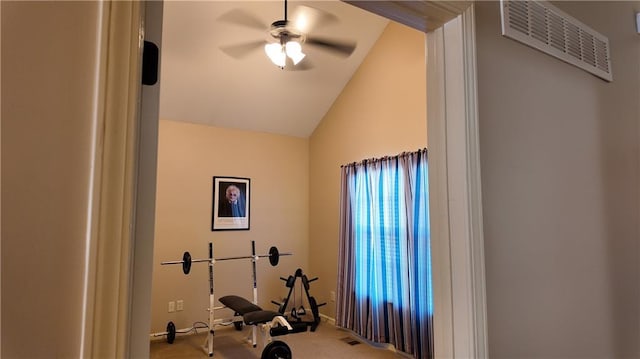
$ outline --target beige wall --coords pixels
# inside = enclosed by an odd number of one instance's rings
[[[633,13],[639,10],[637,1],[618,3],[557,3],[573,15],[611,38],[615,82],[610,84],[499,36],[498,6],[483,2],[477,3],[479,96],[487,274],[490,357],[638,357],[638,282],[639,163],[638,35],[633,32]],[[1,329],[2,357],[79,357],[80,350],[84,253],[93,75],[98,3],[2,2],[2,130]],[[422,80],[423,63],[399,88],[394,84],[402,75],[383,76],[389,71],[404,72],[404,66],[381,66],[377,46],[311,139],[308,155],[315,164],[292,178],[309,175],[309,204],[309,213],[303,213],[297,223],[310,222],[292,230],[281,221],[259,221],[254,206],[252,231],[237,234],[208,232],[211,170],[202,172],[202,191],[183,186],[181,193],[199,197],[194,202],[202,211],[191,209],[201,223],[185,229],[184,234],[201,225],[194,236],[175,236],[181,243],[163,254],[171,260],[187,249],[198,256],[206,256],[206,243],[214,236],[218,255],[244,253],[257,225],[269,236],[257,238],[261,252],[273,243],[296,254],[274,269],[260,262],[262,283],[301,266],[321,278],[310,288],[321,302],[335,286],[337,235],[337,196],[339,164],[425,146],[426,128],[397,134],[406,123],[384,124],[379,120],[390,101],[407,101],[411,81]],[[251,177],[255,196],[262,189],[262,213],[275,206],[270,201],[282,187],[273,169],[289,166],[265,160],[245,167],[225,160],[223,170]],[[197,300],[207,301],[206,266],[195,267],[190,278],[181,274],[178,268],[156,266],[153,271],[177,272],[171,284],[191,286],[166,295],[161,304],[164,318],[153,330],[164,330],[165,320],[179,320],[166,314],[166,301],[185,298],[185,307],[203,311],[207,304],[191,303],[183,293],[197,287]],[[401,106],[383,117],[406,121],[408,108]],[[279,284],[260,299],[264,302],[284,291],[277,278],[268,281]],[[213,154],[201,167],[218,165],[212,143],[199,143]],[[264,159],[272,150],[252,146],[252,158]],[[273,142],[277,153],[296,154],[280,140]],[[252,134],[257,143],[269,143],[268,135]],[[298,239],[309,235],[309,249]],[[215,268],[235,275],[234,268],[222,269],[222,264]],[[365,77],[364,73],[379,73],[383,78]],[[243,282],[240,294],[250,295]],[[333,305],[322,310],[333,316]],[[529,95],[536,104],[527,103],[524,95]],[[193,131],[196,138],[208,131]],[[197,147],[190,139],[182,144]],[[382,40],[391,47],[385,33]],[[296,235],[284,239],[282,233]]]
[[[82,327],[86,232],[90,173],[93,110],[95,94],[96,46],[99,3],[10,2],[2,1],[2,204],[2,282],[2,358],[80,357]]]
[[[327,306],[320,308],[321,312],[331,317],[335,317],[335,306],[330,300],[330,291],[336,291],[340,182],[340,165],[369,158],[395,154],[426,147],[426,83],[425,34],[395,23],[390,23],[363,63],[310,138],[310,200],[309,235],[310,263],[309,274],[321,278],[313,283],[310,292],[320,302],[329,302]]]
[[[640,320],[639,185],[639,145],[640,41],[634,30],[634,13],[640,10],[639,1],[629,2],[557,2],[556,6],[610,38],[614,82],[607,83],[575,67],[501,36],[499,5],[494,2],[477,2],[477,35],[479,111],[487,288],[489,354],[490,358],[640,358]]]
[[[214,242],[214,258],[251,255],[251,240],[255,240],[257,254],[266,254],[271,246],[275,246],[282,252],[292,252],[294,256],[282,256],[278,267],[269,266],[267,257],[257,261],[259,297],[259,305],[268,310],[278,309],[269,302],[287,295],[287,288],[279,278],[293,274],[298,267],[308,268],[308,140],[293,137],[227,129],[179,122],[161,120],[159,136],[158,171],[152,300],[152,332],[164,332],[168,321],[173,321],[179,329],[190,327],[196,321],[206,321],[209,296],[208,268],[206,263],[194,263],[188,276],[183,275],[181,266],[159,266],[160,261],[181,260],[184,251],[189,251],[193,258],[208,258],[208,242]],[[251,179],[250,218],[250,231],[211,231],[212,189],[212,176],[246,177]],[[249,260],[218,262],[214,267],[215,297],[231,294],[239,295],[252,300],[251,264]],[[184,300],[184,312],[168,313],[168,301]],[[217,316],[226,317],[230,314],[222,311]]]

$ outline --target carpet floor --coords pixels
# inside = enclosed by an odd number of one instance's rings
[[[276,337],[273,339],[283,341],[290,347],[293,358],[306,358],[313,359],[332,358],[366,359],[409,358],[406,354],[397,352],[392,349],[384,348],[371,345],[349,332],[338,328],[329,323],[322,322],[314,332],[309,331]],[[258,344],[255,349],[247,340],[251,332],[250,327],[246,327],[241,331],[237,331],[231,326],[229,327],[216,328],[214,339],[214,358],[223,359],[243,359],[260,358],[264,347],[261,341],[261,336],[258,330]],[[208,353],[205,347],[207,336],[206,330],[195,334],[178,334],[173,344],[169,344],[164,340],[152,340],[150,346],[150,359],[193,358],[208,358]]]

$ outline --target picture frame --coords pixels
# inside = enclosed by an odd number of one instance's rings
[[[212,216],[211,231],[237,230],[250,230],[250,178],[222,176],[213,176]]]

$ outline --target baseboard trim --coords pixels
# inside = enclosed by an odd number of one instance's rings
[[[333,318],[323,314],[320,314],[321,320],[323,320],[335,326],[335,318]]]

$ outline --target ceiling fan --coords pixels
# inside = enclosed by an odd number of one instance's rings
[[[282,69],[291,70],[305,70],[312,67],[308,59],[303,61],[307,57],[303,50],[303,46],[311,46],[344,57],[350,56],[356,48],[356,42],[347,40],[340,40],[318,37],[309,34],[314,28],[338,22],[338,18],[334,15],[322,10],[302,5],[297,5],[291,21],[288,17],[288,2],[284,0],[284,19],[275,21],[268,27],[254,16],[240,9],[235,9],[222,15],[219,20],[243,26],[261,30],[266,32],[266,39],[221,47],[222,51],[235,58],[241,58],[262,47],[266,55],[274,64]]]

